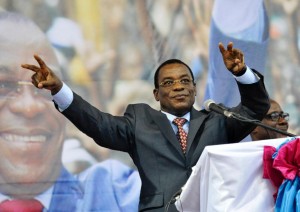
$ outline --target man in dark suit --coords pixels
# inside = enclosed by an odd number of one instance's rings
[[[184,62],[174,59],[166,61],[157,68],[154,79],[155,86],[153,93],[156,100],[160,102],[161,111],[157,111],[145,104],[136,104],[128,106],[124,116],[114,116],[100,111],[88,103],[75,93],[55,75],[39,56],[34,55],[40,66],[25,64],[21,67],[34,71],[32,82],[36,87],[50,90],[53,96],[56,107],[83,132],[94,139],[98,145],[112,149],[128,152],[138,169],[142,182],[139,207],[139,211],[163,211],[165,206],[168,206],[173,197],[181,188],[190,176],[193,167],[199,158],[206,145],[222,144],[240,141],[252,131],[254,126],[221,115],[214,112],[198,111],[193,108],[196,94],[196,88],[192,71]],[[233,48],[233,43],[228,43],[227,50],[220,42],[219,47],[226,67],[235,76],[241,95],[241,104],[231,110],[252,118],[261,120],[269,109],[269,99],[263,83],[263,77],[257,72],[247,67],[244,62],[243,54],[240,50]],[[177,116],[187,120],[182,128],[178,128],[172,122]],[[187,133],[187,143],[182,142],[182,147],[176,136],[177,131],[182,136],[180,141],[184,141]],[[169,209],[175,210],[174,206]]]

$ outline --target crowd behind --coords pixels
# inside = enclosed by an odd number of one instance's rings
[[[55,0],[57,1],[38,0],[29,2],[20,0],[0,0],[1,9],[23,14],[33,20],[46,34],[57,54],[63,75],[63,80],[87,100],[104,111],[117,115],[122,115],[128,103],[143,102],[149,104],[158,110],[158,104],[152,96],[153,82],[153,72],[159,63],[169,58],[180,58],[191,66],[196,79],[198,96],[196,102],[196,108],[201,108],[206,85],[206,79],[209,63],[208,41],[210,34],[210,20],[213,1],[204,0],[194,1],[187,0],[141,1],[123,0],[111,1],[107,0],[89,1]],[[270,96],[280,104],[284,111],[288,111],[290,115],[290,131],[295,134],[299,134],[300,118],[299,114],[300,98],[300,90],[297,84],[299,78],[300,52],[300,3],[296,1],[271,0],[265,1],[270,23],[268,56],[266,61],[265,80]],[[75,129],[72,124],[67,123],[67,137],[65,142],[64,149],[67,153],[63,155],[63,161],[66,163],[82,160],[83,168],[71,170],[73,172],[78,172],[90,165],[108,158],[116,158],[134,167],[127,155],[96,146],[90,139]],[[76,157],[79,153],[82,157]]]

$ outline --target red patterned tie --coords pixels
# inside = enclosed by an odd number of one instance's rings
[[[182,150],[184,154],[186,153],[187,143],[187,133],[184,131],[183,126],[187,121],[185,118],[175,118],[173,121],[174,124],[178,127],[178,131],[177,134],[176,134],[181,146]]]
[[[43,206],[38,200],[32,199],[25,200],[21,200],[17,199],[19,200],[5,200],[4,202],[0,203],[0,212],[42,212],[43,208]]]

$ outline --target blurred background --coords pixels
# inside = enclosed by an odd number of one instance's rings
[[[153,75],[156,68],[163,61],[170,58],[178,58],[186,62],[193,70],[197,82],[198,96],[194,107],[201,109],[203,102],[209,68],[209,48],[210,28],[214,0],[162,0],[158,1],[144,0],[35,0],[28,1],[20,0],[0,0],[0,7],[4,10],[20,13],[32,19],[47,35],[55,50],[60,63],[64,81],[74,90],[99,109],[117,115],[122,115],[128,103],[147,103],[158,109],[158,104],[153,97]],[[264,73],[267,89],[271,97],[277,100],[285,111],[290,112],[290,132],[299,134],[300,118],[299,114],[300,98],[300,89],[297,85],[300,78],[300,4],[298,0],[264,0],[269,20],[267,55]],[[93,143],[91,139],[81,133],[71,124],[67,121],[67,137],[65,142],[63,160],[65,164],[74,162],[80,158],[83,167],[108,158],[114,158],[134,167],[127,154],[113,151],[102,148]],[[235,11],[228,11],[229,16]]]

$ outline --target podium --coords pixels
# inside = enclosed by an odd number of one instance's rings
[[[191,212],[254,212],[252,211],[263,212],[274,211],[274,200],[273,195],[276,190],[269,179],[263,179],[263,150],[264,146],[272,146],[277,147],[287,139],[276,139],[220,145],[211,146],[207,146],[204,150],[196,165],[193,168],[192,174],[182,189],[182,193],[177,198],[175,205],[178,211]]]

